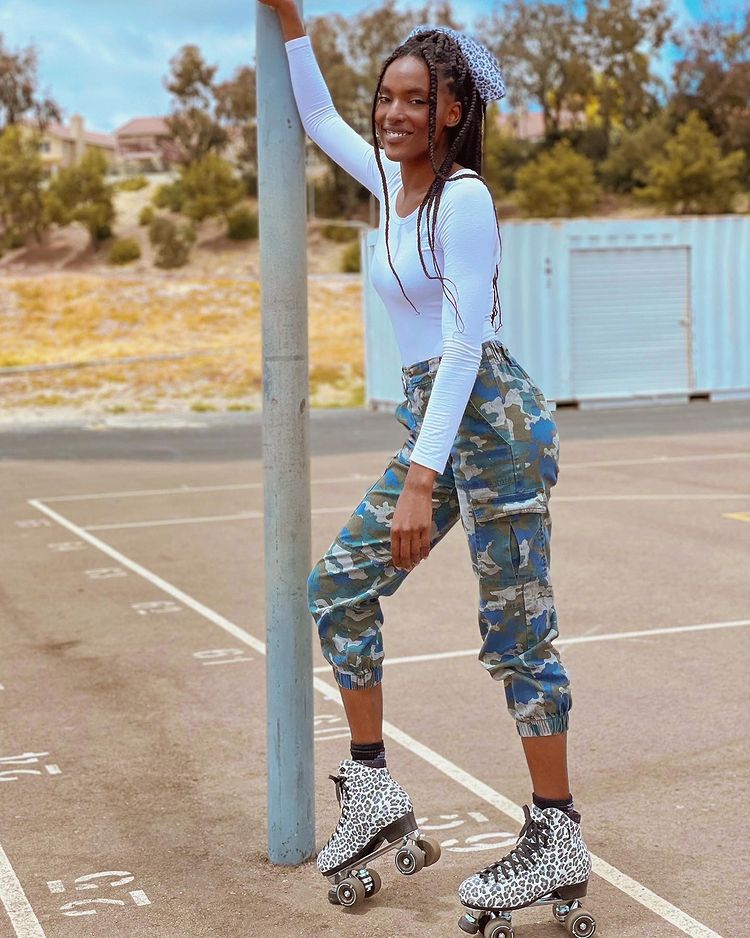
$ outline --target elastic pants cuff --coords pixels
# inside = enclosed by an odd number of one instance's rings
[[[359,674],[353,674],[333,669],[334,678],[339,686],[348,689],[364,689],[375,686],[382,681],[382,667],[373,667],[373,668],[362,672]]]
[[[558,734],[567,731],[569,721],[568,714],[565,713],[534,721],[517,721],[516,725],[519,735],[523,737],[538,736],[546,736]]]

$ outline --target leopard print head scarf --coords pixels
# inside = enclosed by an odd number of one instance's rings
[[[413,28],[404,41],[408,40],[419,33],[437,30],[447,33],[456,41],[467,63],[477,90],[485,105],[492,101],[499,100],[506,95],[505,84],[500,65],[495,57],[488,49],[466,33],[459,32],[450,27],[439,25],[424,24]]]

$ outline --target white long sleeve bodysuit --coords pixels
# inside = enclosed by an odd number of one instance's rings
[[[392,262],[418,314],[404,296],[388,262],[385,243],[384,194],[373,145],[360,136],[336,111],[308,35],[285,42],[294,94],[304,132],[334,160],[381,201],[379,232],[370,269],[371,281],[389,313],[404,367],[440,355],[441,359],[419,433],[410,460],[443,474],[480,365],[482,342],[497,336],[491,320],[493,305],[493,276],[501,252],[492,197],[483,182],[474,177],[446,181],[436,219],[434,251],[440,271],[460,313],[460,321],[438,278],[429,280],[422,268],[416,244],[417,209],[403,219],[395,211],[396,197],[402,185],[400,163],[380,154],[389,192],[389,244]],[[421,235],[422,257],[433,278],[436,273],[428,241],[426,211],[422,213]]]

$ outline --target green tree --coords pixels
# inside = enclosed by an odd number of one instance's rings
[[[733,151],[723,158],[719,142],[697,112],[693,111],[665,146],[665,154],[654,158],[648,162],[648,185],[633,192],[641,200],[659,205],[666,211],[681,214],[731,213],[734,197],[740,187],[739,177],[744,158],[742,151]]]
[[[626,193],[630,192],[639,185],[645,185],[648,179],[647,163],[652,158],[662,153],[673,132],[669,113],[665,110],[660,112],[651,120],[643,124],[635,131],[620,130],[614,134],[615,141],[607,158],[599,165],[599,175],[604,186],[611,191]]]
[[[29,111],[33,112],[35,125],[42,131],[53,120],[61,121],[61,114],[58,106],[49,96],[40,100],[36,97],[38,52],[34,46],[15,52],[5,47],[2,34],[0,34],[0,131],[6,126],[20,122]]]
[[[183,198],[181,212],[194,221],[201,221],[210,216],[221,215],[228,221],[229,211],[244,197],[245,189],[243,182],[236,178],[231,165],[215,153],[209,153],[201,159],[193,162],[181,169],[181,190]]]
[[[502,65],[508,91],[508,103],[515,109],[525,109],[534,101],[543,108],[545,135],[548,140],[556,138],[561,130],[563,112],[575,113],[581,110],[592,86],[591,66],[586,57],[583,31],[574,1],[529,3],[525,0],[503,0],[490,16],[480,21],[481,34],[490,37],[489,45]]]
[[[78,222],[88,230],[94,248],[98,250],[99,242],[110,236],[115,213],[112,201],[113,186],[105,182],[105,174],[108,168],[106,159],[100,151],[91,149],[87,151],[78,164],[61,169],[51,182],[45,196],[45,210],[48,220],[62,226]]]
[[[256,122],[257,108],[256,70],[248,65],[237,68],[232,78],[225,82],[215,85],[213,89],[217,104],[216,109],[216,117],[241,135],[242,145],[237,154],[237,163],[245,178],[257,179],[257,126]]]
[[[746,156],[743,171],[744,184],[750,187],[750,8],[746,8],[743,21],[739,16],[707,19],[693,26],[676,38],[685,51],[684,57],[675,64],[672,76],[675,88],[672,104],[675,114],[682,119],[692,111],[697,111],[712,132],[720,141],[725,155],[733,149],[744,149]]]
[[[170,60],[171,74],[164,82],[166,88],[177,100],[175,112],[166,118],[166,123],[181,149],[184,163],[189,163],[202,158],[210,152],[221,149],[228,140],[227,132],[223,129],[215,113],[216,105],[213,82],[217,66],[209,66],[204,60],[198,47],[190,43],[182,47],[178,54]]]
[[[667,0],[645,0],[636,4],[636,0],[586,0],[583,24],[587,59],[592,66],[595,76],[596,122],[602,126],[607,140],[612,126],[621,126],[632,130],[659,111],[659,95],[665,95],[666,85],[652,73],[651,62],[657,60],[659,51],[667,40],[674,21],[668,10]]]
[[[44,215],[43,186],[45,174],[38,150],[38,137],[34,134],[24,134],[19,126],[9,125],[0,134],[0,223],[5,244],[23,242],[31,232],[41,244],[43,230],[47,227]]]
[[[515,189],[516,185],[516,174],[519,168],[527,163],[533,158],[537,145],[527,140],[520,139],[503,130],[498,121],[500,110],[497,102],[492,102],[487,111],[483,153],[484,157],[483,175],[496,198]]]
[[[588,213],[595,205],[602,193],[596,181],[593,162],[575,151],[568,140],[560,140],[552,149],[539,155],[535,160],[519,169],[516,178],[518,203],[527,214],[536,217],[566,217]]]

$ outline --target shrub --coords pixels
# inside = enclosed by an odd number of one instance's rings
[[[78,223],[84,226],[89,233],[93,247],[97,250],[100,242],[111,236],[111,226],[114,221],[115,213],[112,201],[113,187],[104,180],[108,166],[105,158],[99,150],[88,150],[77,165],[61,168],[50,182],[44,194],[46,219],[61,226]]]
[[[129,177],[116,183],[115,188],[121,191],[137,191],[147,186],[149,181],[141,174]]]
[[[257,197],[258,193],[258,181],[257,174],[251,170],[242,171],[242,178],[245,188],[246,195],[253,198]]]
[[[740,187],[740,175],[745,156],[741,150],[735,150],[723,158],[719,142],[696,111],[691,111],[688,117],[665,146],[664,153],[651,159],[648,164],[649,173],[646,188],[634,190],[634,195],[641,200],[657,204],[664,210],[681,214],[730,213],[733,209],[734,198]]]
[[[21,232],[15,231],[7,232],[5,239],[5,246],[11,250],[23,247],[26,242],[26,237]]]
[[[629,193],[637,186],[646,184],[648,175],[647,162],[651,159],[662,154],[665,146],[671,136],[667,111],[663,111],[633,131],[623,130],[617,132],[617,136],[608,156],[599,166],[600,177],[603,185],[611,191]]]
[[[196,222],[215,215],[226,215],[244,198],[245,184],[236,177],[233,166],[214,152],[210,152],[203,157],[183,167],[181,171],[181,190],[184,195],[180,211]]]
[[[155,216],[154,206],[150,205],[146,205],[141,210],[139,217],[139,225],[144,226],[149,225]]]
[[[350,244],[342,251],[340,268],[342,273],[353,273],[360,272],[360,248],[359,241]]]
[[[158,249],[154,262],[155,266],[164,269],[174,268],[183,266],[188,262],[190,249],[196,238],[196,234],[192,225],[186,223],[178,227],[174,222],[163,216],[156,216],[151,223],[149,229],[149,238],[152,244]]]
[[[227,233],[230,238],[234,240],[245,240],[258,237],[258,216],[245,207],[239,206],[228,215],[228,226]]]
[[[337,242],[349,242],[358,240],[358,228],[354,226],[331,224],[321,226],[321,232],[325,238]]]
[[[516,176],[519,205],[528,215],[536,217],[566,217],[585,214],[593,208],[602,192],[595,180],[593,161],[575,151],[567,139],[562,139],[548,152],[540,154],[535,160],[519,169]]]
[[[177,213],[181,211],[184,199],[184,195],[181,180],[177,179],[172,183],[165,183],[158,187],[152,198],[153,205],[158,208],[168,209]]]
[[[115,241],[110,249],[108,257],[108,262],[112,264],[123,264],[128,263],[141,257],[141,250],[138,241],[132,238],[123,238]]]

